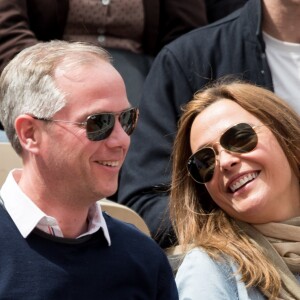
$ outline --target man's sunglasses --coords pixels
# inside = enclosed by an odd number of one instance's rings
[[[237,153],[246,153],[250,152],[256,148],[258,142],[258,138],[254,128],[259,126],[252,126],[246,123],[240,123],[228,129],[222,134],[218,143],[226,150],[230,152]],[[212,178],[214,174],[215,165],[216,161],[216,153],[213,147],[203,147],[196,152],[188,158],[187,167],[188,171],[193,180],[199,183],[203,184],[209,182]]]
[[[138,108],[130,108],[119,113],[101,113],[88,116],[85,122],[75,122],[63,120],[40,118],[34,116],[33,118],[39,120],[47,122],[59,122],[75,124],[82,127],[86,128],[86,134],[88,139],[92,141],[98,141],[103,140],[109,137],[113,130],[115,123],[115,119],[118,115],[118,119],[124,131],[129,135],[131,135],[135,128],[137,123],[138,117]]]

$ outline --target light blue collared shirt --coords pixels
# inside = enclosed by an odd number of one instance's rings
[[[266,299],[262,293],[257,288],[246,288],[245,284],[240,280],[240,276],[237,272],[238,270],[235,264],[229,260],[215,261],[203,250],[200,248],[194,248],[186,255],[176,274],[176,282],[178,289],[180,300],[226,300],[259,300]]]

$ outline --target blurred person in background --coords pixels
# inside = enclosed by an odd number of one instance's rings
[[[9,61],[21,50],[40,41],[61,40],[89,42],[108,49],[113,58],[113,64],[124,79],[127,91],[128,97],[133,105],[138,105],[141,96],[143,84],[155,56],[163,46],[193,29],[208,24],[208,19],[212,21],[218,19],[241,6],[247,0],[232,0],[228,1],[220,0],[126,0],[35,0],[1,0],[0,5],[0,72]]]
[[[153,58],[163,46],[183,34],[193,29],[207,24],[204,0],[188,0],[184,2],[177,0],[125,0],[53,0],[2,0],[0,4],[0,72],[10,59],[23,49],[40,41],[47,41],[57,39],[63,40],[88,42],[103,47],[109,51],[113,58],[113,63],[124,79],[127,89],[128,97],[135,106],[139,100],[143,83],[151,65]]]

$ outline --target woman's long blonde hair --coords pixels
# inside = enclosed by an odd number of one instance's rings
[[[300,120],[298,114],[291,109],[287,104],[270,91],[247,83],[239,82],[224,83],[219,82],[195,94],[193,99],[183,108],[183,114],[179,123],[179,127],[175,141],[173,153],[173,165],[170,208],[171,219],[179,242],[185,250],[190,243],[204,248],[212,258],[218,258],[222,254],[226,254],[233,258],[239,266],[242,279],[248,286],[257,286],[265,293],[274,296],[278,294],[281,285],[279,274],[265,256],[262,249],[252,241],[239,229],[234,220],[230,217],[216,205],[206,190],[205,185],[197,184],[188,174],[186,164],[191,154],[190,141],[190,132],[192,124],[197,115],[210,105],[221,99],[230,99],[238,104],[265,124],[271,124],[270,128],[281,146],[287,158],[292,169],[298,178],[300,178]]]

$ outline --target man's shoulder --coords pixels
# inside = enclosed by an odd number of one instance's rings
[[[8,230],[8,228],[12,227],[13,223],[11,218],[8,213],[1,198],[0,199],[0,225],[2,229]]]
[[[103,215],[105,219],[109,232],[110,236],[116,240],[124,240],[122,239],[129,240],[138,241],[138,243],[145,243],[151,245],[151,244],[156,248],[156,244],[153,239],[148,236],[139,229],[133,224],[122,221],[116,218],[111,216],[107,213],[103,211]]]
[[[202,27],[197,28],[181,36],[166,46],[165,45],[165,49],[170,51],[175,52],[182,47],[192,49],[194,49],[189,47],[198,47],[198,44],[204,50],[208,45],[206,44],[207,40],[212,46],[218,37],[218,34],[222,35],[226,34],[232,34],[233,32],[229,32],[229,28],[235,27],[236,25],[237,30],[240,30],[240,25],[241,21],[240,17],[242,8],[227,16],[215,22]],[[200,50],[198,48],[194,50]]]
[[[183,35],[163,48],[156,58],[153,65],[153,75],[151,78],[155,77],[160,70],[164,75],[167,71],[170,77],[181,81],[184,76],[193,93],[211,80],[222,77],[229,74],[238,74],[239,77],[249,69],[249,65],[253,65],[253,61],[256,57],[255,46],[258,42],[256,31],[260,23],[260,12],[259,8],[260,0],[250,0],[243,7],[222,19],[203,27],[195,29]],[[153,83],[151,86],[153,93]]]
[[[145,234],[132,224],[121,221],[115,218],[110,216],[104,212],[103,215],[105,219],[108,229],[111,240],[111,244],[110,249],[112,253],[118,252],[118,256],[123,256],[127,259],[132,258],[136,261],[144,262],[141,264],[146,266],[149,258],[151,256],[152,265],[148,267],[154,272],[157,272],[157,268],[159,269],[163,266],[169,268],[168,262],[165,254],[156,242],[150,237]]]

